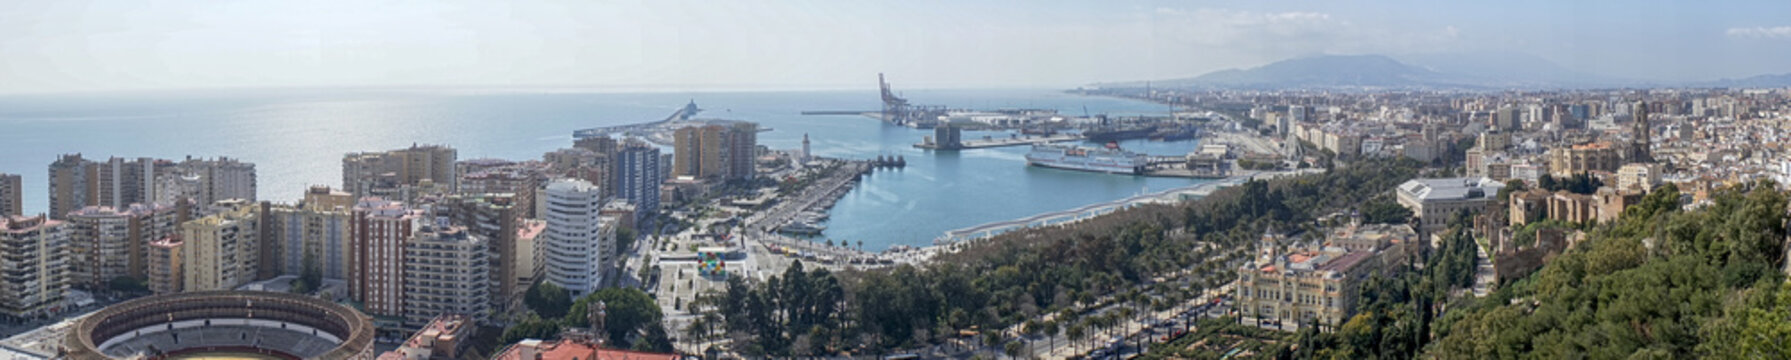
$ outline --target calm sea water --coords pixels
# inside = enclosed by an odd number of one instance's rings
[[[259,196],[264,200],[295,201],[310,184],[340,185],[340,159],[344,152],[384,150],[425,142],[458,147],[461,158],[538,159],[544,152],[570,146],[573,129],[660,119],[692,99],[706,110],[701,116],[754,121],[776,130],[759,135],[760,143],[775,149],[797,149],[805,132],[811,139],[813,152],[820,156],[856,158],[903,154],[909,162],[908,168],[876,172],[838,203],[824,237],[856,243],[862,239],[868,251],[899,244],[924,245],[947,230],[1010,219],[1197,183],[1202,180],[1108,175],[1026,167],[1023,147],[931,152],[910,147],[931,132],[891,126],[860,116],[801,116],[801,110],[873,110],[879,106],[875,91],[684,93],[594,93],[571,91],[445,91],[309,89],[280,90],[0,96],[0,172],[24,174],[26,212],[41,212],[47,208],[47,166],[58,154],[79,152],[90,158],[147,156],[165,158],[230,156],[258,164]],[[1065,113],[1160,114],[1169,110],[1164,106],[1135,101],[1064,94],[1054,90],[935,90],[905,92],[914,103],[980,108],[1055,108]],[[1165,143],[1134,141],[1121,144],[1129,149],[1163,155],[1187,153],[1195,142]]]

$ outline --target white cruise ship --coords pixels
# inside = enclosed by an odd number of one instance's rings
[[[1032,151],[1026,155],[1028,165],[1072,170],[1111,173],[1131,174],[1136,175],[1144,173],[1148,160],[1145,155],[1125,151],[1111,145],[1107,148],[1087,148],[1075,146],[1042,144],[1033,146]]]

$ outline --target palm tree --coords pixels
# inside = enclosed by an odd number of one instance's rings
[[[986,348],[994,348],[999,345],[1005,343],[1005,340],[1000,331],[990,331],[984,333],[980,340],[983,342],[982,346]]]
[[[1043,330],[1043,324],[1034,318],[1033,320],[1028,320],[1023,323],[1020,329],[1021,335],[1019,338],[1023,340],[1027,340],[1038,336]]]
[[[1100,318],[1100,322],[1096,323],[1096,328],[1101,328],[1101,333],[1107,333],[1107,335],[1112,335],[1112,331],[1117,324],[1119,324],[1119,317],[1118,313],[1106,312],[1108,313],[1101,313]]]
[[[1121,336],[1131,333],[1131,318],[1137,313],[1132,307],[1122,307],[1119,311],[1120,319],[1116,320],[1121,322],[1124,326]]]
[[[1072,342],[1073,352],[1080,352],[1080,341],[1087,338],[1086,327],[1087,321],[1073,323],[1066,328],[1065,334]]]
[[[684,334],[684,338],[690,342],[690,347],[695,348],[691,353],[700,353],[702,344],[705,340],[706,335],[704,329],[708,326],[706,320],[699,318],[690,323],[685,330]]]
[[[1110,336],[1112,336],[1113,331],[1120,323],[1120,315],[1114,312],[1109,312],[1101,317],[1101,328]]]

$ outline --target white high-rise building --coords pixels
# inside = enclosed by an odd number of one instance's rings
[[[559,179],[551,182],[541,191],[542,216],[547,222],[545,231],[538,241],[544,262],[546,280],[563,288],[574,297],[581,297],[600,288],[608,263],[613,257],[616,232],[613,219],[606,219],[600,215],[603,201],[599,187],[583,180]]]

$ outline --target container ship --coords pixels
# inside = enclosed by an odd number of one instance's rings
[[[1065,145],[1054,145],[1048,144],[1034,145],[1031,151],[1025,156],[1029,165],[1070,170],[1138,175],[1144,173],[1149,160],[1145,155],[1121,150],[1112,142],[1105,148],[1088,148]]]
[[[1108,142],[1137,139],[1145,138],[1154,133],[1157,129],[1153,126],[1135,126],[1131,127],[1102,127],[1085,130],[1081,133],[1090,141],[1103,142]]]

